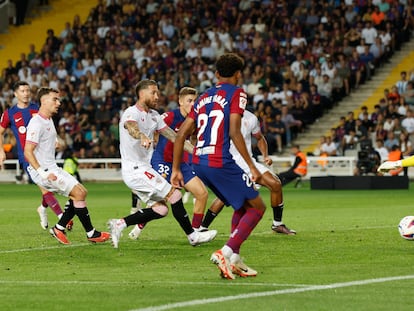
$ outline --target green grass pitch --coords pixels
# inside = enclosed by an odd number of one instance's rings
[[[256,278],[238,278],[233,281],[221,279],[217,268],[209,260],[211,253],[224,245],[229,235],[231,208],[226,208],[211,226],[219,232],[215,240],[208,244],[192,248],[171,214],[165,218],[149,223],[138,241],[128,240],[129,229],[125,230],[118,249],[113,249],[110,243],[94,244],[87,242],[84,230],[76,218],[73,231],[68,234],[71,246],[61,245],[40,227],[36,209],[40,202],[40,193],[34,185],[0,184],[0,310],[11,310],[185,310],[413,310],[414,303],[409,300],[414,284],[414,242],[403,240],[398,233],[397,226],[400,218],[414,213],[414,190],[338,190],[311,190],[306,181],[300,189],[289,185],[284,188],[284,222],[299,233],[295,236],[276,235],[270,230],[272,211],[268,208],[261,222],[242,247],[241,254],[247,264],[259,272]],[[94,227],[104,231],[108,218],[119,218],[128,214],[131,202],[129,189],[122,183],[85,183],[89,191],[87,202]],[[261,189],[262,196],[269,207],[269,192]],[[49,222],[52,226],[57,219],[49,209]],[[188,203],[186,209],[192,212],[192,204]],[[60,204],[64,205],[65,198],[59,197]]]

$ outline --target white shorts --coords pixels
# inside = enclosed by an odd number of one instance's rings
[[[256,167],[262,175],[263,174],[269,171],[272,175],[276,175],[270,170],[270,168],[265,165],[261,163],[257,162],[255,158],[252,158],[252,160]],[[236,162],[243,170],[245,172],[250,176],[251,174],[250,170],[248,166],[244,160],[242,160],[236,159]]]
[[[125,184],[145,203],[150,206],[157,202],[164,200],[172,189],[172,186],[156,171],[149,165],[139,165],[128,171],[122,171],[122,176]]]
[[[59,167],[55,167],[47,171],[53,174],[58,178],[54,181],[52,181],[41,178],[37,171],[33,167],[29,166],[27,170],[34,183],[39,186],[51,192],[57,193],[64,196],[69,197],[69,195],[73,189],[79,182],[75,177],[70,174]]]

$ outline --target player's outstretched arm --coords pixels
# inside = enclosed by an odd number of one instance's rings
[[[177,133],[174,130],[167,126],[160,131],[161,136],[162,135],[172,142],[175,143],[176,137],[177,137]],[[188,140],[185,140],[183,146],[184,150],[192,154],[194,147]]]

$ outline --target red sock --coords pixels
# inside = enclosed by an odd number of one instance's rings
[[[260,211],[254,208],[249,208],[244,214],[241,218],[236,228],[232,233],[230,238],[226,244],[236,253],[239,253],[240,247],[243,242],[248,238],[252,231],[263,217],[264,211]]]
[[[43,195],[43,197],[42,206],[44,201],[52,210],[57,216],[63,213],[63,212],[56,198],[52,192],[49,192]]]
[[[201,225],[204,215],[205,214],[195,213],[194,213],[192,221],[192,227],[195,228],[199,228]]]
[[[231,229],[230,233],[233,233],[234,229],[235,230],[239,223],[241,218],[242,218],[246,211],[243,207],[238,210],[235,210],[232,217],[231,224]]]

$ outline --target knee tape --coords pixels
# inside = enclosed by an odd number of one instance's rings
[[[162,216],[163,217],[167,215],[168,213],[168,207],[166,205],[162,204],[156,204],[152,206],[152,210],[156,213]]]
[[[178,189],[174,189],[174,190],[170,195],[167,200],[168,200],[168,202],[172,204],[176,203],[182,198],[182,194],[181,193]]]

